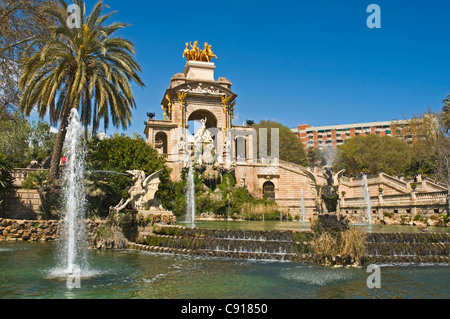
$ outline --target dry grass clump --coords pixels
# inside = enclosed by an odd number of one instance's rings
[[[244,219],[255,220],[259,220],[263,219],[263,215],[266,220],[271,219],[279,219],[280,214],[280,210],[279,206],[275,203],[243,203],[242,208],[242,212],[241,214]]]
[[[337,254],[338,254],[338,247],[337,238],[328,233],[322,233],[321,235],[316,238],[311,242],[311,246],[313,250],[317,255],[328,256],[333,256]]]
[[[337,233],[332,233],[324,232],[319,235],[312,241],[311,246],[316,256],[316,261],[321,264],[326,265],[334,265],[338,264],[342,265],[355,264],[359,264],[365,252],[365,233],[359,229],[353,228]]]
[[[365,242],[366,234],[362,231],[358,229],[354,228],[350,228],[350,229],[341,233],[340,245],[339,254],[344,256],[349,256],[354,259],[360,259],[364,255],[365,251]]]

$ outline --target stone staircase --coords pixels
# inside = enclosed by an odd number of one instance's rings
[[[130,243],[129,248],[152,252],[186,255],[254,260],[268,260],[298,262],[313,262],[316,257],[311,247],[311,242],[314,236],[311,231],[298,232],[294,231],[257,231],[187,228],[176,226],[155,227],[153,234],[142,235],[138,243]],[[450,263],[450,234],[444,233],[368,233],[366,239],[366,251],[361,260],[361,265],[391,263]]]
[[[450,263],[450,234],[444,233],[372,233],[367,235],[366,242],[366,254],[364,258],[366,264],[377,263]]]
[[[268,260],[291,261],[308,260],[311,256],[308,242],[311,238],[311,233],[307,232],[303,233],[288,231],[257,231],[186,228],[174,226],[166,226],[155,230],[154,234],[143,236],[138,243],[131,243],[130,248],[156,252],[193,255],[204,256],[228,258],[235,258],[255,260]]]

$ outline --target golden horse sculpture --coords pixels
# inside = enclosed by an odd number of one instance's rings
[[[202,51],[198,46],[198,41],[194,41],[194,44],[190,43],[186,43],[186,47],[183,54],[183,58],[186,57],[188,61],[192,61],[211,62],[212,57],[217,59],[217,56],[213,53],[212,49],[212,45],[208,45],[207,41],[204,44],[204,48]]]

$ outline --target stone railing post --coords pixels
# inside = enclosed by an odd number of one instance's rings
[[[411,219],[413,220],[417,213],[416,200],[417,202],[416,190],[414,189],[413,188],[410,194],[411,198],[411,202],[412,206],[410,207],[411,209]]]

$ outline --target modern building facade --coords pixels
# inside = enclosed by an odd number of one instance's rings
[[[361,135],[366,136],[364,135],[376,134],[382,136],[400,136],[405,138],[404,134],[403,127],[408,124],[408,120],[401,120],[397,121],[391,121],[347,124],[327,126],[312,126],[308,124],[302,124],[291,130],[301,139],[301,140],[305,148],[326,149],[334,149],[343,144],[345,140]],[[412,142],[412,137],[406,137],[407,141]]]

